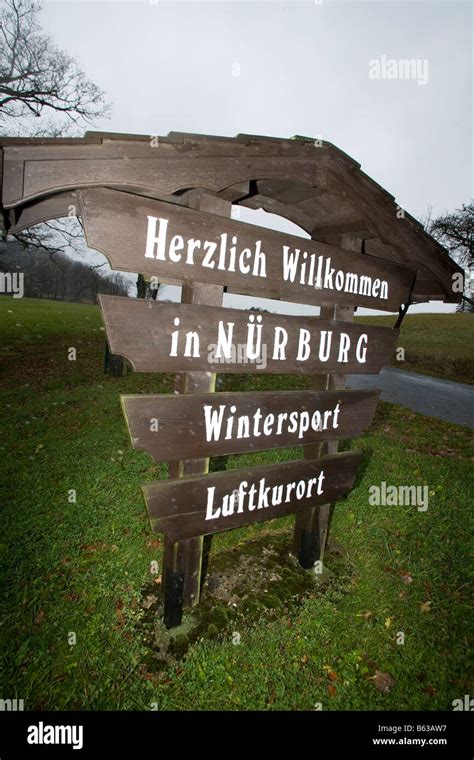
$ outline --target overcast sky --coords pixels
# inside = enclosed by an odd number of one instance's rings
[[[106,131],[165,135],[171,130],[235,136],[239,132],[286,137],[297,134],[324,138],[338,146],[361,164],[363,170],[394,195],[401,206],[419,218],[431,207],[435,215],[458,206],[472,197],[472,5],[467,2],[444,1],[392,2],[297,2],[249,1],[231,2],[189,2],[157,0],[99,1],[46,0],[42,16],[43,28],[53,36],[56,43],[76,57],[89,77],[105,90],[113,104],[112,117],[94,127]],[[381,79],[387,59],[416,59],[418,68],[415,78]]]

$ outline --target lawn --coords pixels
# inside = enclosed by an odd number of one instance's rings
[[[398,346],[404,349],[404,354],[400,353],[400,360],[395,354],[391,361],[391,365],[403,370],[413,371],[463,383],[474,383],[474,358],[472,347],[474,340],[474,314],[467,313],[451,314],[420,314],[412,315],[408,313],[403,320]],[[372,324],[377,324],[392,327],[397,319],[393,316],[357,317],[356,321],[368,321]]]
[[[150,532],[139,483],[166,473],[144,453],[132,450],[119,403],[119,393],[170,392],[172,377],[132,373],[118,379],[103,375],[104,334],[98,309],[89,305],[0,298],[2,371],[2,533],[0,553],[2,567],[1,698],[24,699],[26,709],[399,710],[452,710],[452,701],[472,692],[467,658],[470,628],[468,548],[472,531],[473,456],[471,431],[381,403],[373,424],[359,440],[344,445],[366,451],[366,467],[353,492],[335,510],[325,575],[317,581],[294,565],[289,555],[293,520],[289,518],[215,536],[209,566],[210,579],[234,579],[239,592],[231,605],[208,585],[200,613],[186,617],[187,625],[196,621],[198,636],[180,634],[165,657],[157,650],[162,631],[154,612],[160,589],[161,536]],[[382,483],[429,486],[429,508],[369,505],[369,486]],[[447,321],[427,324],[426,332],[450,350],[445,363],[461,361],[465,315],[451,315]],[[306,386],[302,378],[225,376],[224,390],[258,387],[293,388]],[[231,457],[227,467],[301,457],[298,448]],[[405,318],[407,345],[421,358],[426,339],[417,344],[417,319],[424,330],[424,316]],[[77,349],[76,361],[68,360],[69,348]]]

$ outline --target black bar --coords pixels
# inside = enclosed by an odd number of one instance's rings
[[[280,712],[276,711],[258,712],[162,712],[159,704],[151,703],[141,711],[125,712],[64,712],[0,712],[0,748],[2,760],[18,760],[26,757],[41,758],[60,758],[135,757],[140,747],[156,745],[158,735],[163,746],[167,735],[179,736],[180,751],[195,751],[197,731],[213,736],[214,740],[232,737],[232,747],[239,753],[248,750],[250,732],[253,749],[268,758],[272,750],[278,750],[291,731],[299,735],[312,733],[318,739],[318,757],[323,752],[350,760],[355,757],[372,758],[407,758],[411,760],[443,759],[472,760],[472,714],[468,711],[392,712],[350,712],[340,711]],[[72,742],[52,744],[43,740],[54,725],[69,729],[71,738],[75,737],[78,751],[74,751]],[[30,741],[36,732],[39,743]]]

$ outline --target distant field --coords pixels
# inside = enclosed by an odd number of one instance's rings
[[[410,370],[464,383],[474,383],[474,314],[461,313],[457,314],[427,314],[407,315],[403,321],[398,345],[405,349],[405,361],[399,361],[394,357],[391,364],[401,369]],[[395,317],[382,316],[380,317],[360,317],[355,320],[392,327],[396,321]]]
[[[242,573],[241,585],[233,604],[204,592],[198,639],[183,636],[174,642],[173,656],[160,664],[155,637],[154,609],[161,590],[160,577],[150,572],[151,562],[162,562],[162,536],[151,533],[139,484],[165,474],[165,468],[131,447],[119,400],[120,393],[170,392],[172,377],[131,373],[121,379],[103,375],[104,334],[98,308],[84,305],[0,298],[0,325],[2,425],[0,486],[2,493],[0,552],[1,574],[0,697],[24,699],[26,709],[136,710],[145,709],[312,710],[320,703],[323,710],[452,710],[452,701],[472,692],[468,655],[470,631],[468,559],[472,530],[473,452],[471,431],[381,403],[372,426],[356,441],[343,443],[345,448],[362,448],[366,465],[352,493],[336,507],[327,560],[328,578],[319,586],[290,560],[292,517],[215,536],[209,566],[210,576],[227,579]],[[400,343],[432,367],[436,346],[443,345],[454,363],[462,358],[461,346],[473,316],[407,317]],[[383,482],[429,487],[429,508],[424,513],[411,506],[373,507],[368,502],[369,486]],[[224,390],[305,387],[305,378],[225,376]],[[228,468],[302,457],[299,448],[230,457]],[[68,348],[76,347],[77,361],[68,361]],[[419,341],[417,324],[421,324],[427,339]],[[77,502],[67,500],[72,488]]]

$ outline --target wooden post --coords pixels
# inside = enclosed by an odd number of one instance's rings
[[[104,358],[104,373],[117,377],[123,377],[126,373],[126,366],[124,358],[121,356],[110,352],[108,341],[105,341]]]
[[[181,624],[182,610],[198,604],[200,595],[204,537],[200,536],[173,544],[165,537],[165,546],[162,577],[164,586],[164,618],[167,629]],[[191,284],[183,284],[181,302],[188,304],[222,306],[223,298],[223,286],[195,282]],[[179,393],[205,393],[215,391],[216,374],[207,372],[190,372],[176,376],[175,391]],[[186,205],[194,209],[207,212],[219,216],[231,216],[232,202],[209,195],[197,190],[189,191]],[[174,478],[208,473],[209,458],[169,463],[169,476]],[[207,553],[210,547],[206,546]]]
[[[297,513],[295,522],[293,552],[304,569],[311,569],[316,561],[322,561],[329,532],[332,509],[331,504],[326,504],[303,512]],[[320,311],[320,319],[352,322],[355,310],[353,307],[330,304],[322,304]],[[314,375],[312,381],[312,389],[317,390],[339,390],[345,388],[346,375],[333,373],[325,375]],[[304,446],[304,459],[312,459],[329,454],[335,454],[338,450],[338,440]],[[359,252],[362,248],[361,239],[344,233],[337,242],[340,247]]]

